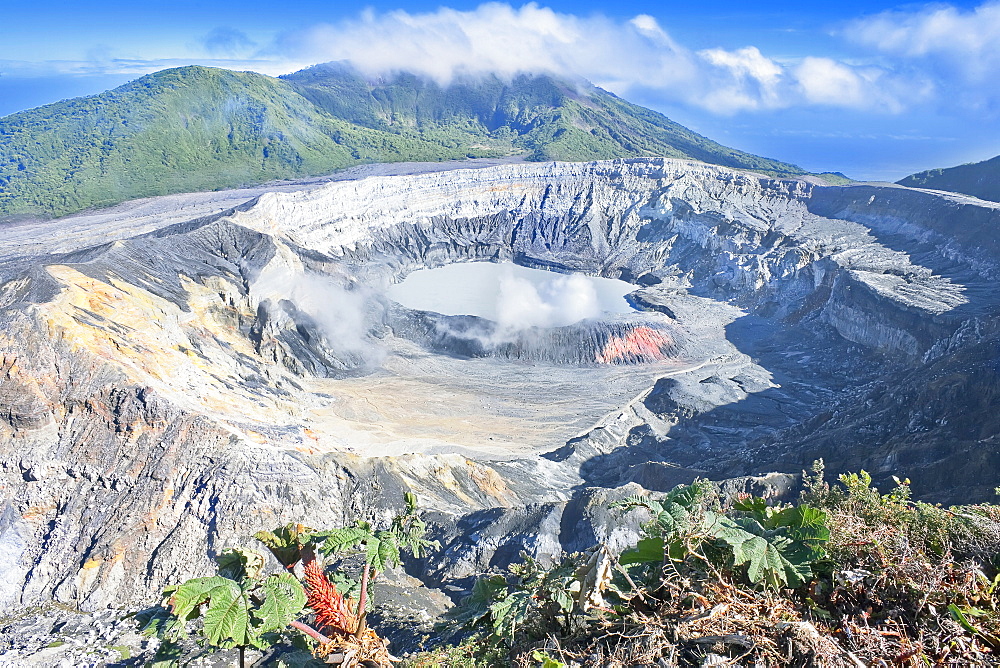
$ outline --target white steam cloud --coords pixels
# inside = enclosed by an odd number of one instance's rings
[[[437,326],[460,338],[476,339],[489,347],[519,338],[529,329],[562,327],[609,313],[627,313],[633,311],[623,296],[635,290],[635,286],[618,280],[586,276],[581,274],[561,274],[507,263],[471,262],[451,264],[432,269],[423,269],[412,272],[400,283],[388,287],[387,296],[408,308],[453,316],[472,315],[495,323],[456,331],[443,320]]]
[[[894,111],[927,95],[927,83],[914,75],[903,76],[890,70],[821,58],[807,58],[785,63],[766,56],[756,47],[694,51],[676,43],[654,17],[642,14],[622,22],[598,15],[585,17],[562,13],[531,3],[518,8],[502,3],[487,3],[467,12],[444,7],[427,13],[365,11],[357,18],[317,26],[284,37],[274,46],[275,53],[298,62],[349,61],[369,76],[404,70],[422,73],[444,84],[461,74],[493,73],[507,77],[524,72],[548,72],[569,77],[582,77],[626,97],[632,87],[640,87],[668,99],[725,114],[746,110],[785,108],[795,106],[821,106]]]
[[[576,274],[560,276],[537,285],[526,279],[515,276],[509,270],[500,276],[499,289],[495,309],[496,319],[501,333],[515,332],[534,327],[555,327],[569,325],[582,320],[599,316],[602,311],[594,284],[584,276]]]
[[[386,353],[368,334],[372,329],[378,298],[372,293],[362,288],[348,290],[330,277],[298,271],[279,262],[273,262],[264,269],[251,288],[251,302],[257,304],[268,299],[275,303],[285,299],[292,302],[296,308],[310,317],[323,335],[327,348],[339,357],[362,360],[364,366],[374,367],[381,363]]]

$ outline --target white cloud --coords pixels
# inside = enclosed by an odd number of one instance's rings
[[[644,13],[622,21],[598,15],[576,16],[531,3],[518,7],[494,1],[466,11],[444,7],[425,13],[363,11],[350,18],[281,35],[268,46],[251,55],[252,45],[269,41],[267,35],[249,36],[234,28],[218,28],[190,43],[187,57],[156,58],[97,47],[84,59],[27,63],[0,62],[0,68],[9,76],[39,76],[47,74],[144,74],[169,67],[199,64],[278,75],[321,62],[345,60],[371,76],[402,70],[421,72],[444,84],[457,75],[490,72],[509,77],[522,72],[549,72],[568,77],[581,77],[628,99],[639,94],[656,106],[685,105],[720,115],[791,108],[815,107],[896,113],[932,99],[936,95],[950,105],[970,104],[970,94],[989,95],[990,86],[967,85],[958,95],[941,95],[949,80],[925,67],[905,66],[906,59],[938,57],[943,53],[966,69],[967,77],[985,77],[1000,69],[1000,1],[964,13],[947,6],[910,13],[885,13],[849,24],[841,35],[872,50],[870,58],[849,62],[802,53],[777,59],[758,45],[693,50],[676,41],[656,18]]]
[[[849,100],[855,105],[865,96],[864,81],[857,73],[839,63],[826,58],[808,57],[795,69],[807,101],[823,104],[830,104],[838,100]]]
[[[822,105],[880,109],[895,113],[904,111],[903,99],[914,101],[928,98],[934,87],[928,82],[913,77],[905,78],[889,76],[885,71],[877,68],[851,67],[828,58],[806,57],[793,70],[795,78],[806,100],[810,103]]]
[[[744,109],[773,108],[785,106],[789,103],[786,86],[787,78],[785,70],[774,61],[767,58],[755,47],[751,46],[733,51],[718,49],[703,50],[697,54],[708,66],[711,84],[701,98],[702,105],[711,110],[723,113]]]
[[[642,14],[622,22],[599,16],[584,17],[560,13],[533,3],[517,8],[501,3],[487,3],[467,12],[446,8],[419,14],[402,11],[379,13],[369,10],[352,19],[284,35],[271,50],[271,55],[295,60],[317,62],[347,60],[369,75],[404,70],[421,72],[444,84],[458,74],[490,72],[509,77],[522,72],[550,72],[565,76],[582,77],[626,97],[634,86],[650,90],[667,100],[693,105],[721,114],[804,105],[890,110],[899,108],[905,101],[892,97],[905,86],[885,86],[878,96],[868,89],[890,77],[887,72],[863,72],[842,62],[822,73],[819,67],[796,68],[767,57],[755,45],[734,50],[712,49],[694,52],[675,42],[653,16]],[[855,82],[851,95],[823,94],[832,84],[831,75]]]
[[[914,11],[890,11],[850,22],[843,31],[843,35],[854,42],[897,57],[929,60],[938,65],[944,65],[970,82],[995,82],[1000,62],[1000,2],[985,2],[968,12],[949,5],[933,5]]]

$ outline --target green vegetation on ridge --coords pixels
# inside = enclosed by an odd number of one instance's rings
[[[482,142],[489,146],[506,145],[528,153],[530,161],[559,160],[573,161],[646,156],[685,158],[776,175],[804,174],[802,168],[725,147],[676,123],[661,114],[623,100],[584,81],[571,82],[543,75],[521,74],[508,81],[495,76],[459,77],[446,86],[406,72],[372,82],[342,63],[321,64],[283,77],[301,94],[335,116],[376,129],[402,134],[419,133],[421,137],[444,143],[450,140]]]
[[[743,665],[766,666],[956,665],[994,666],[1000,646],[1000,580],[996,560],[1000,543],[1000,507],[991,504],[947,508],[911,500],[908,480],[886,494],[873,487],[868,473],[844,474],[832,486],[824,481],[822,461],[815,463],[799,504],[775,505],[760,497],[742,497],[728,504],[705,482],[679,487],[659,499],[632,497],[617,505],[624,509],[643,508],[649,516],[638,544],[613,558],[604,546],[573,556],[546,570],[530,559],[510,567],[510,574],[484,577],[452,617],[479,633],[411,657],[406,668],[511,666],[586,667]]]
[[[90,207],[108,205],[138,197],[232,187],[291,177],[324,173],[362,162],[454,158],[465,154],[352,124],[326,114],[276,79],[259,74],[198,67],[187,67],[154,73],[101,95],[64,101],[0,119],[0,214],[34,213],[60,215]]]
[[[494,77],[457,80],[445,88],[415,75],[399,74],[387,80],[369,81],[343,65],[318,66],[278,79],[259,74],[193,66],[156,72],[99,95],[64,101],[0,118],[0,216],[25,215],[57,216],[140,197],[235,187],[326,173],[357,164],[374,162],[429,161],[524,154],[530,160],[586,160],[642,156],[687,158],[782,176],[804,173],[798,167],[723,147],[657,114],[582,82],[578,85],[544,76],[520,76],[508,82]]]
[[[981,199],[1000,202],[1000,155],[991,159],[977,163],[970,163],[948,168],[933,169],[910,175],[896,183],[910,187],[942,190],[970,195]]]

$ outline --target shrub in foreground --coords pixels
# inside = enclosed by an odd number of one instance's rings
[[[295,524],[255,534],[285,568],[284,572],[264,576],[265,556],[254,550],[243,548],[223,552],[217,560],[218,570],[215,576],[191,579],[180,585],[165,588],[161,604],[136,616],[143,633],[162,640],[153,664],[164,666],[178,665],[219,649],[238,649],[242,667],[246,648],[267,649],[280,644],[306,649],[319,660],[339,659],[342,665],[387,665],[391,659],[385,641],[365,624],[370,605],[368,589],[370,581],[389,567],[399,565],[403,550],[419,556],[437,544],[425,539],[426,526],[417,514],[415,495],[405,494],[405,511],[394,518],[390,526],[382,531],[363,521],[333,530],[317,531]],[[363,554],[363,564],[357,578],[339,570],[328,575],[320,557],[352,552]],[[193,636],[196,647],[192,650],[181,642]],[[304,666],[309,657],[300,653],[294,662]],[[301,563],[301,579],[293,574]]]
[[[997,665],[1000,648],[1000,619],[994,558],[1000,551],[1000,507],[985,505],[946,508],[911,500],[907,480],[885,495],[875,488],[868,473],[846,474],[830,485],[823,480],[822,462],[816,462],[799,504],[771,505],[763,498],[744,497],[724,507],[708,482],[682,486],[659,498],[633,497],[614,505],[623,513],[643,512],[648,516],[639,543],[616,557],[600,546],[545,569],[528,557],[505,573],[481,578],[470,597],[451,615],[462,633],[478,633],[457,644],[415,657],[410,665],[482,666],[491,665],[543,666],[703,665],[706,660],[758,666]]]

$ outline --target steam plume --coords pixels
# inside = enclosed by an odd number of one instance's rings
[[[596,317],[601,313],[597,293],[592,283],[585,277],[577,274],[569,275],[560,275],[537,286],[527,279],[515,276],[507,267],[500,279],[495,311],[495,318],[501,332],[515,332],[534,327],[553,327],[569,325],[585,319]]]
[[[366,367],[378,366],[384,358],[385,352],[370,335],[380,308],[380,301],[377,295],[360,286],[344,287],[331,277],[297,271],[281,263],[272,262],[264,270],[251,287],[251,299],[256,305],[267,299],[274,301],[289,300],[301,311],[311,318],[324,337],[327,348],[339,357],[357,357],[363,359]]]

